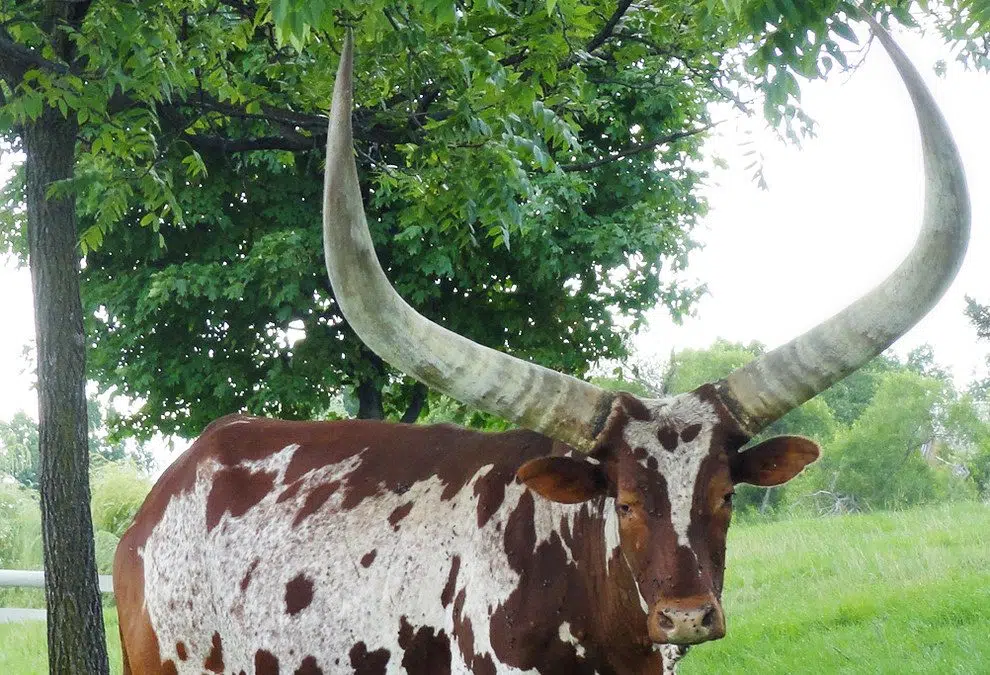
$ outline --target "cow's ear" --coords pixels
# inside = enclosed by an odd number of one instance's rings
[[[585,460],[558,456],[536,458],[527,462],[519,468],[516,474],[518,480],[543,497],[554,502],[568,504],[579,503],[601,494],[606,490],[607,482],[604,473],[599,466]]]
[[[814,462],[819,456],[819,446],[812,440],[797,436],[777,436],[769,439],[753,447],[734,454],[730,459],[731,480],[736,483],[746,483],[758,486],[769,487],[783,484],[795,477],[808,465]]]

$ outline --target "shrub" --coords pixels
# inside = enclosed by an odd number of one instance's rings
[[[0,568],[15,569],[40,569],[42,555],[40,517],[40,510],[35,493],[12,483],[0,481]]]
[[[92,510],[94,526],[97,532],[102,531],[113,535],[119,539],[130,524],[151,487],[151,480],[131,461],[122,461],[103,465],[94,470],[91,481],[92,497]]]
[[[111,574],[112,570],[113,560],[116,550],[120,538],[114,534],[103,530],[96,530],[94,540],[97,566],[99,574]]]

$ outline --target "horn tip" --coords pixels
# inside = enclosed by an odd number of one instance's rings
[[[343,44],[341,49],[341,53],[337,76],[338,81],[343,81],[341,83],[349,86],[353,67],[353,45],[354,39],[352,27],[346,27]]]

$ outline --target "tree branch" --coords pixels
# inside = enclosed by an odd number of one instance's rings
[[[601,29],[589,42],[585,48],[586,52],[591,53],[607,41],[613,34],[616,27],[632,4],[633,0],[623,0],[617,3],[616,9]]]
[[[292,138],[281,136],[265,136],[249,138],[228,138],[223,136],[198,134],[185,136],[184,140],[197,149],[203,149],[220,150],[227,153],[234,153],[270,150],[304,151],[313,149],[325,144],[325,132],[322,137],[315,135],[311,137],[299,136]]]
[[[32,69],[39,69],[58,74],[64,74],[69,72],[69,68],[64,64],[48,60],[35,51],[11,40],[4,30],[0,35],[0,74],[11,86],[15,86],[21,82],[26,72]]]
[[[699,128],[677,132],[660,138],[653,141],[635,146],[600,159],[587,162],[562,165],[559,167],[566,172],[585,171],[626,158],[639,153],[654,149],[661,145],[702,133],[712,128],[715,124],[707,124]]]
[[[245,108],[232,105],[221,101],[201,90],[194,96],[177,105],[191,108],[208,110],[221,113],[227,116],[242,119],[254,119],[291,126],[325,130],[329,119],[324,115],[316,115],[301,113],[285,108],[280,108],[267,104],[261,104],[262,113],[248,113]]]

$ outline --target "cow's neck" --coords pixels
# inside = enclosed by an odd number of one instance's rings
[[[534,522],[553,523],[553,533],[545,535],[544,543],[537,547],[531,569],[522,576],[542,585],[552,611],[544,612],[544,619],[556,623],[560,638],[587,645],[608,645],[612,663],[618,672],[635,672],[631,665],[642,663],[645,658],[652,661],[653,647],[646,630],[646,607],[632,573],[619,547],[618,523],[613,498],[603,497],[578,505],[562,505],[537,497],[533,500]],[[519,503],[525,508],[525,497]]]

